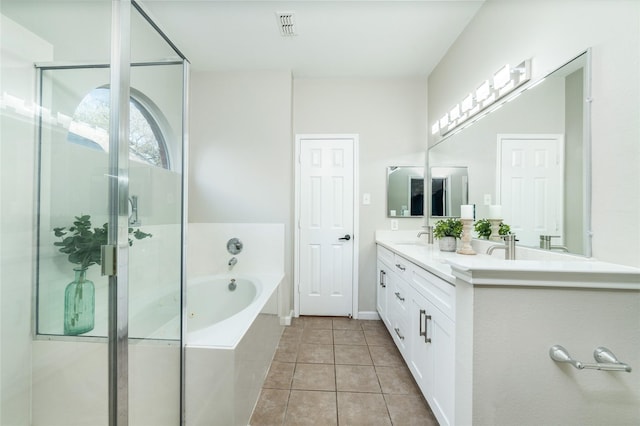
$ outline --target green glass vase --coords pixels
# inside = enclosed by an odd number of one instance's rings
[[[95,316],[95,287],[93,282],[86,279],[86,274],[87,268],[74,268],[75,274],[75,280],[68,284],[65,290],[64,315],[64,335],[79,335],[90,331],[94,328]]]

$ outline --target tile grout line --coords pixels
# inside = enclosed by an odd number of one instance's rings
[[[370,346],[367,341],[367,347],[369,351],[370,357],[371,357],[375,375],[379,385],[381,394],[389,421],[390,425],[393,425],[393,423],[387,402],[387,400],[385,396],[382,384],[380,381],[380,376],[379,378],[375,363],[371,354]]]
[[[334,375],[335,393],[336,419],[336,425],[340,425],[339,418],[339,412],[338,397],[337,374],[336,361],[335,357],[336,353],[335,348],[335,333],[333,332],[333,328],[334,324],[332,319],[332,338],[333,346],[332,351],[333,349],[334,363]]]

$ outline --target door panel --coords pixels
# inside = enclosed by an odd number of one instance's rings
[[[311,315],[347,316],[352,314],[353,266],[354,186],[354,141],[350,139],[300,139],[299,225],[299,271],[300,315]]]
[[[498,175],[500,201],[503,207],[504,222],[510,225],[512,232],[516,234],[521,244],[531,246],[538,246],[540,234],[563,236],[563,206],[562,202],[563,192],[563,139],[561,135],[525,135],[514,137],[498,136],[500,169]],[[562,236],[558,242],[562,244]]]

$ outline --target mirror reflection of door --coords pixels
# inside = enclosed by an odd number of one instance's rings
[[[525,134],[521,135],[498,135],[499,164],[498,175],[499,188],[498,192],[503,209],[504,220],[511,228],[523,245],[534,246],[539,242],[540,235],[552,235],[558,237],[553,241],[562,246],[564,242],[563,207],[564,143],[563,135],[548,135]]]
[[[468,172],[467,167],[433,167],[430,169],[431,183],[431,208],[430,212],[432,217],[460,217],[460,206],[468,203]]]
[[[442,178],[434,177],[431,179],[432,187],[432,192],[431,215],[434,216],[447,216],[448,213],[446,209],[447,204],[446,201],[446,196],[447,178]]]
[[[409,184],[410,191],[409,204],[410,216],[423,216],[424,210],[424,178],[421,176],[411,176]]]

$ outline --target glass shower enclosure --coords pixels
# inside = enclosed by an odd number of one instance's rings
[[[3,0],[0,11],[3,19],[3,60],[12,53],[5,49],[5,36],[23,37],[28,46],[14,46],[20,52],[23,70],[30,62],[33,80],[3,78],[3,107],[10,93],[21,93],[21,102],[32,110],[22,116],[19,106],[2,109],[2,123],[22,138],[6,140],[3,128],[2,144],[25,143],[28,133],[34,147],[23,160],[23,167],[32,167],[32,180],[21,191],[31,191],[33,252],[21,259],[27,268],[21,278],[2,274],[2,397],[0,424],[131,425],[173,425],[181,423],[183,300],[186,145],[186,99],[189,62],[135,2],[102,0],[87,2]],[[5,307],[33,326],[11,331],[19,336],[17,348],[4,331],[8,324]],[[33,283],[28,299],[26,290],[16,295],[14,288],[22,278]],[[2,156],[3,187],[11,179],[9,159]],[[12,211],[2,210],[2,227],[8,231]],[[7,367],[16,367],[21,374],[9,378]]]

